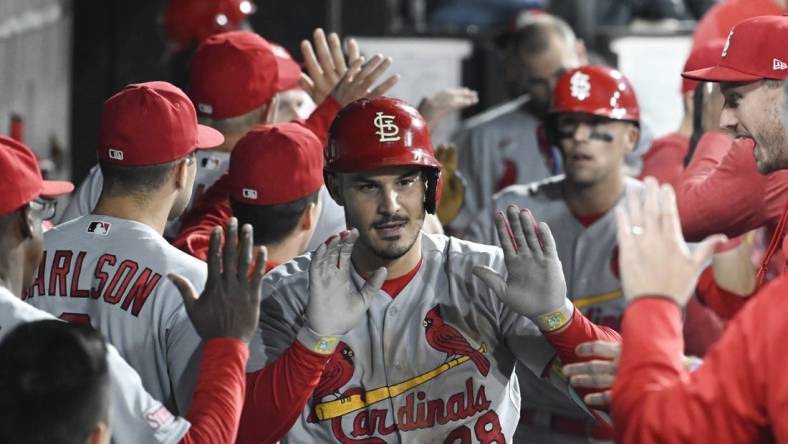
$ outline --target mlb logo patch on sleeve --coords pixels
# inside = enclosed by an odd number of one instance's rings
[[[212,170],[216,170],[220,168],[221,164],[221,160],[219,158],[213,157],[207,157],[202,160],[202,167],[206,169]]]
[[[89,233],[104,235],[108,235],[111,225],[111,223],[100,221],[94,221],[89,224],[87,231]]]

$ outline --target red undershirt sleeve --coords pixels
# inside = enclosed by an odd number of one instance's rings
[[[544,333],[546,338],[556,351],[557,355],[563,364],[588,360],[588,358],[581,358],[575,354],[575,347],[581,343],[598,340],[613,342],[621,342],[621,336],[615,331],[607,327],[599,326],[593,323],[584,316],[580,311],[575,308],[572,318],[567,326],[555,332],[549,333]]]
[[[184,444],[227,444],[235,442],[244,401],[245,384],[245,368],[249,355],[248,346],[239,340],[231,338],[215,338],[203,342],[202,358],[197,383],[190,408],[186,418],[192,425],[180,442]]]
[[[293,121],[302,125],[314,133],[316,137],[320,140],[322,146],[326,146],[328,139],[328,131],[331,124],[341,108],[340,104],[330,95],[309,115],[308,119]]]
[[[696,295],[699,302],[708,307],[723,319],[730,320],[747,302],[750,297],[740,297],[720,287],[714,279],[712,267],[708,266],[701,274],[696,289]]]
[[[297,339],[279,358],[260,370],[247,374],[246,400],[244,406],[238,438],[238,444],[253,444],[275,443],[287,433],[301,414],[319,381],[325,366],[331,356],[314,352],[306,347]]]

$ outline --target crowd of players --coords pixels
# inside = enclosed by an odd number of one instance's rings
[[[163,80],[131,84],[106,100],[102,108],[97,164],[76,191],[71,183],[43,180],[35,154],[20,141],[0,136],[0,418],[0,443],[39,443],[498,442],[569,443],[598,442],[787,442],[784,340],[788,212],[788,17],[784,1],[729,1],[716,5],[698,25],[680,92],[685,110],[679,128],[641,149],[643,124],[635,90],[624,75],[612,67],[589,63],[585,46],[562,19],[533,11],[522,13],[502,41],[503,75],[513,100],[466,121],[452,139],[433,149],[430,128],[450,112],[478,102],[475,91],[446,89],[414,106],[385,95],[402,77],[390,74],[391,59],[319,30],[301,44],[301,66],[280,46],[242,27],[253,8],[249,1],[221,0],[201,18],[189,1],[171,1],[167,29],[190,56],[188,93]],[[55,225],[55,198],[68,194],[71,202]],[[191,13],[189,26],[175,22]]]

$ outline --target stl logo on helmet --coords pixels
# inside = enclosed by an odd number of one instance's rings
[[[590,96],[591,85],[589,80],[589,76],[577,70],[570,80],[570,91],[571,95],[581,101],[583,101]]]
[[[394,142],[400,140],[399,133],[399,127],[394,122],[394,116],[385,114],[382,112],[377,112],[373,122],[374,126],[379,130],[375,132],[379,137],[379,142]]]

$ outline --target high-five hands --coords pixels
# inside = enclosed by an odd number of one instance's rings
[[[340,336],[348,332],[363,319],[374,295],[379,291],[387,276],[387,270],[381,267],[370,276],[360,291],[356,289],[351,277],[351,256],[354,244],[358,237],[358,231],[354,229],[333,237],[319,247],[313,256],[310,266],[309,298],[306,310],[307,323],[310,329],[321,336]]]
[[[345,58],[340,39],[336,33],[330,33],[327,38],[322,29],[318,28],[313,32],[314,46],[306,39],[301,44],[301,50],[305,65],[306,73],[302,73],[300,85],[313,99],[315,103],[321,104],[329,94],[343,107],[354,101],[365,97],[372,98],[385,94],[389,90],[399,81],[399,75],[392,75],[373,88],[372,86],[386,71],[393,61],[378,54],[365,63],[360,54],[357,42],[350,38],[347,43],[348,54]]]
[[[504,258],[508,275],[506,279],[487,266],[476,266],[473,271],[510,309],[534,321],[542,331],[555,331],[570,322],[574,308],[566,296],[567,289],[555,243],[548,226],[544,223],[537,224],[530,211],[511,205],[506,209],[506,216],[500,211],[495,218],[496,227],[504,254]]]
[[[716,246],[727,239],[722,235],[715,235],[705,238],[691,254],[684,240],[681,228],[674,191],[670,185],[659,185],[654,178],[648,176],[645,180],[645,191],[641,194],[628,191],[626,210],[620,207],[616,209],[620,258],[621,280],[625,297],[629,300],[644,296],[660,296],[669,298],[682,306],[686,304],[693,292],[698,277],[713,253]]]
[[[204,290],[199,296],[191,283],[184,277],[175,273],[168,274],[168,278],[176,285],[182,296],[186,311],[199,335],[204,339],[220,337],[231,337],[239,339],[248,344],[257,330],[259,319],[262,283],[267,255],[265,247],[254,248],[252,228],[249,224],[242,227],[240,244],[238,240],[238,224],[236,218],[229,218],[225,232],[225,246],[221,247],[222,228],[217,227],[212,231],[208,256],[208,276]]]

